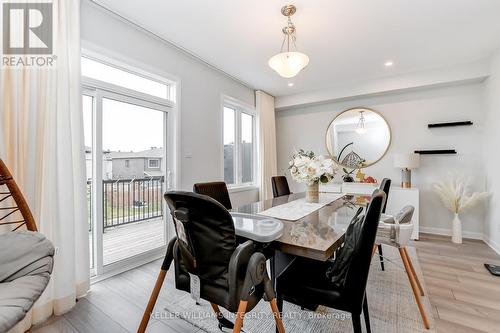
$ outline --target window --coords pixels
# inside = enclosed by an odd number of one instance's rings
[[[255,157],[256,153],[255,136],[255,115],[252,109],[248,107],[244,107],[232,100],[225,100],[223,108],[223,148],[224,170],[224,181],[229,185],[245,185],[254,183],[255,179]]]
[[[158,169],[160,166],[159,159],[149,159],[148,162],[148,167],[154,169]]]
[[[130,160],[125,160],[125,167],[128,168],[130,167]]]
[[[160,82],[148,77],[109,65],[105,63],[88,58],[82,56],[81,61],[81,66],[82,76],[95,80],[111,84],[156,97],[164,99],[170,99],[170,85],[165,82]]]

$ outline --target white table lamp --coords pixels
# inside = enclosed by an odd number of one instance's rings
[[[402,169],[402,181],[401,186],[404,188],[411,188],[411,169],[415,169],[419,167],[420,158],[420,154],[409,153],[411,154],[394,154],[394,167]]]

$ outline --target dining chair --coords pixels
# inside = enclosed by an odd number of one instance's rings
[[[297,304],[315,304],[322,305],[351,313],[354,333],[361,332],[361,325],[360,316],[363,311],[367,333],[371,332],[367,299],[365,292],[376,235],[382,207],[385,197],[383,191],[377,189],[373,194],[365,214],[360,213],[364,209],[360,208],[348,227],[345,236],[345,241],[338,253],[333,263],[305,260],[297,258],[276,278],[276,291],[278,307],[282,312],[284,298]]]
[[[257,248],[253,241],[249,240],[242,244],[237,244],[233,219],[225,207],[217,201],[208,196],[188,192],[172,191],[164,195],[172,217],[176,232],[176,237],[170,241],[162,266],[139,327],[138,333],[145,332],[152,309],[153,310],[168,269],[173,260],[175,287],[180,290],[191,292],[210,303],[219,323],[219,329],[232,328],[234,332],[240,332],[245,314],[253,309],[263,297],[270,303],[278,332],[285,333],[278,309],[274,290],[266,268],[266,258]],[[237,316],[234,324],[225,318],[220,310],[220,305]],[[191,291],[191,282],[199,285],[199,289]]]
[[[285,176],[275,176],[271,178],[271,179],[273,195],[274,198],[291,194],[287,180]]]
[[[429,330],[429,323],[422,303],[420,297],[424,295],[424,291],[416,273],[406,247],[411,237],[413,230],[412,218],[414,211],[414,206],[406,206],[392,219],[386,219],[380,222],[377,234],[376,244],[380,246],[382,244],[394,247],[398,249],[400,255],[408,277],[416,302],[424,324],[425,328]]]
[[[227,187],[225,182],[219,181],[215,182],[211,182],[197,183],[193,185],[193,192],[199,194],[206,195],[214,199],[223,205],[228,210],[232,209],[231,201]]]
[[[391,179],[385,178],[384,178],[381,183],[379,187],[379,189],[383,191],[386,195],[386,198],[384,203],[382,207],[382,214],[385,214],[386,210],[387,203],[389,195],[391,183]],[[385,269],[384,266],[384,262],[382,245],[378,243],[378,254],[382,271],[386,270]]]

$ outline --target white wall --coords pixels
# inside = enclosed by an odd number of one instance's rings
[[[444,208],[432,190],[432,184],[446,176],[450,172],[462,172],[474,178],[474,190],[484,190],[485,179],[481,148],[481,134],[484,130],[484,116],[482,107],[483,91],[482,83],[464,85],[399,93],[393,93],[375,97],[361,98],[345,101],[278,111],[276,120],[277,132],[278,170],[282,174],[287,167],[290,154],[296,149],[302,148],[312,150],[319,154],[327,153],[325,143],[325,135],[328,124],[338,114],[345,109],[362,106],[371,108],[379,112],[387,119],[392,131],[392,143],[386,156],[376,165],[364,169],[366,174],[373,176],[380,181],[384,177],[390,177],[397,185],[401,179],[400,171],[393,167],[393,153],[411,152],[417,149],[437,149],[456,148],[458,155],[421,156],[421,167],[413,172],[413,184],[420,189],[420,220],[421,230],[448,233],[453,215]],[[464,236],[481,238],[483,230],[484,208],[478,207],[463,217]],[[474,126],[436,129],[429,130],[426,124],[436,122],[470,120],[474,122]],[[291,191],[300,191],[303,187],[290,179]]]
[[[492,196],[489,203],[489,209],[485,221],[485,240],[500,254],[500,173],[499,169],[500,161],[500,86],[500,49],[492,58],[490,72],[490,76],[485,83],[485,109],[486,117],[485,121],[484,146],[484,162],[486,170],[486,188],[491,192]]]
[[[222,171],[221,128],[221,94],[227,95],[254,106],[254,91],[230,78],[222,73],[211,68],[169,45],[136,28],[88,1],[82,1],[81,30],[83,45],[103,49],[131,60],[173,75],[181,79],[181,124],[180,139],[181,145],[180,160],[181,170],[180,189],[191,190],[193,183],[201,181],[218,180],[223,179]],[[257,200],[258,196],[258,190],[254,189],[245,193],[232,194],[234,206]],[[191,154],[191,158],[185,158],[185,154]]]

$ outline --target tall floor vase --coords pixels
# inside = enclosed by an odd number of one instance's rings
[[[457,244],[461,244],[462,242],[462,225],[461,221],[459,217],[459,214],[455,213],[454,220],[453,218],[452,225],[452,242]]]

